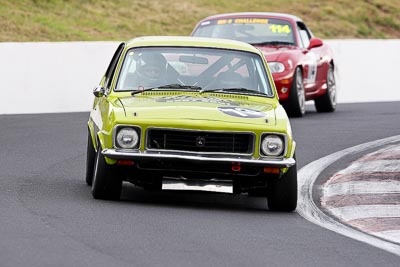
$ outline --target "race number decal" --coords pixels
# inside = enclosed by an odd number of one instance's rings
[[[225,114],[232,116],[246,118],[261,118],[266,116],[266,114],[262,112],[255,110],[246,108],[234,107],[218,107],[218,111],[219,110]]]
[[[276,24],[273,24],[269,25],[269,27],[271,31],[271,32],[276,33],[287,33],[287,34],[291,33],[291,29],[290,29],[289,25],[282,25]]]
[[[308,71],[306,74],[305,82],[308,83],[314,83],[316,79],[317,71],[317,57],[313,52],[309,52],[307,55],[307,61]]]

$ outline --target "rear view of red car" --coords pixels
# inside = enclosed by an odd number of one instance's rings
[[[191,35],[201,37],[211,37],[237,40],[249,43],[260,49],[264,53],[273,76],[280,100],[289,115],[293,117],[302,117],[305,113],[305,101],[314,100],[316,111],[321,112],[333,112],[336,108],[336,99],[335,64],[331,49],[320,38],[315,38],[310,30],[300,18],[292,15],[277,13],[257,12],[248,12],[246,13],[233,13],[210,16],[200,21],[194,29]]]

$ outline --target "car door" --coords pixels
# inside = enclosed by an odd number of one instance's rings
[[[100,85],[96,88],[101,88],[102,94],[97,97],[95,97],[93,109],[90,116],[94,124],[94,130],[96,134],[100,130],[104,127],[103,123],[108,121],[102,116],[107,116],[110,108],[109,98],[107,97],[110,92],[112,88],[112,83],[116,68],[126,43],[121,43],[118,47],[114,54],[110,63],[102,79]]]
[[[321,73],[323,73],[323,54],[322,56],[323,49],[320,47],[316,47],[308,49],[310,41],[313,36],[311,32],[303,22],[297,22],[297,25],[301,42],[301,44],[305,50],[305,56],[304,60],[305,64],[303,65],[304,69],[304,78],[305,88],[306,94],[315,91],[319,88],[319,84],[321,83]]]

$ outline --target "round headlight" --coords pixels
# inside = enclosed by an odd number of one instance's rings
[[[127,128],[127,127],[119,130],[117,135],[116,138],[116,142],[117,146],[121,148],[125,148],[129,149],[133,148],[138,144],[139,138],[138,134],[136,130],[132,128]]]
[[[284,149],[284,145],[282,139],[279,137],[275,135],[268,135],[264,137],[261,144],[261,149],[264,155],[269,156],[280,156],[282,153]]]
[[[278,62],[268,62],[268,65],[271,71],[271,73],[280,73],[284,71],[285,69],[284,65],[282,63]]]

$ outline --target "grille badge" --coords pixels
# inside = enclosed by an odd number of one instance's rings
[[[198,136],[196,139],[196,146],[199,147],[204,147],[205,145],[205,137],[203,136]]]

